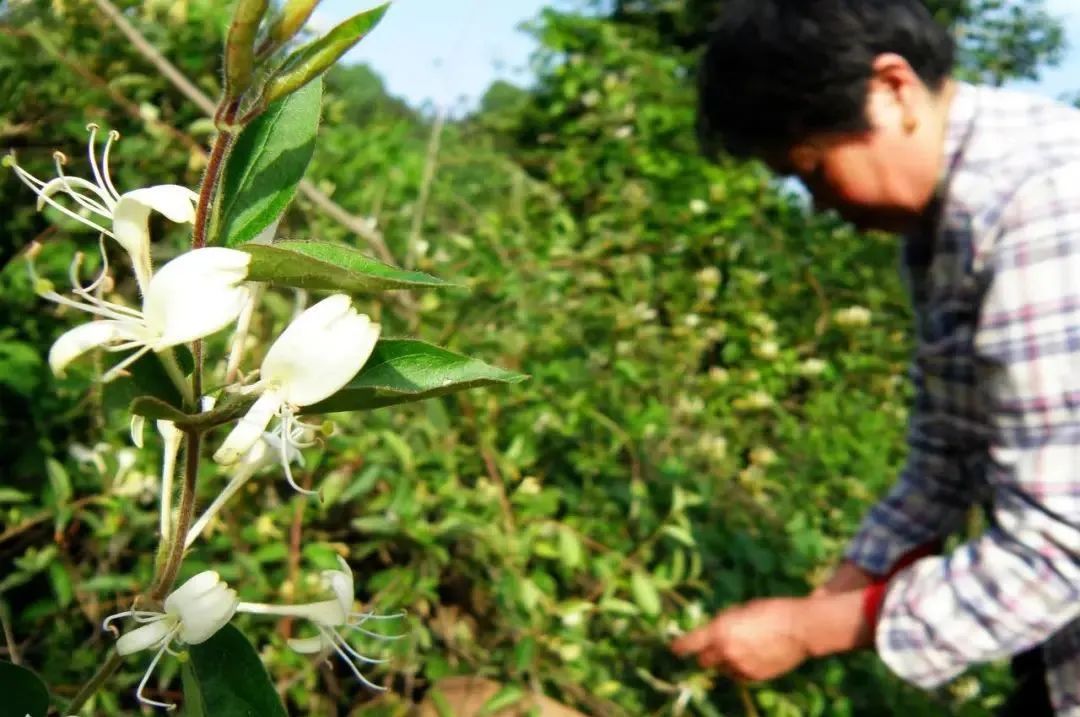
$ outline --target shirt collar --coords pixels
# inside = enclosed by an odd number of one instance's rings
[[[944,146],[944,161],[942,173],[939,179],[940,187],[947,194],[948,182],[962,162],[965,150],[973,129],[978,107],[980,91],[978,87],[965,82],[957,82],[955,91],[948,113]]]
[[[936,241],[936,236],[942,225],[950,197],[952,180],[963,164],[966,149],[973,133],[979,104],[980,89],[969,83],[957,81],[947,118],[943,154],[944,161],[935,192],[930,204],[922,228],[905,237],[905,262],[909,265],[926,265],[932,258]]]

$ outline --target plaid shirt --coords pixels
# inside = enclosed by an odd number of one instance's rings
[[[882,607],[875,640],[883,661],[902,678],[924,688],[935,688],[975,664],[1005,658],[1042,644],[1050,696],[1058,716],[1080,717],[1080,111],[1040,98],[992,88],[961,84],[950,111],[940,209],[936,229],[905,241],[905,267],[917,318],[917,348],[912,367],[916,393],[908,434],[909,458],[893,490],[869,513],[846,556],[871,573],[884,574],[906,551],[962,529],[970,506],[983,504],[989,528],[945,555],[922,559],[892,578]]]

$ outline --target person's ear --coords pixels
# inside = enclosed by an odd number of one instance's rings
[[[906,134],[911,134],[918,129],[921,115],[920,106],[926,94],[922,81],[906,59],[895,53],[883,53],[875,58],[872,65],[872,74],[869,84],[869,94],[882,93],[889,98],[889,102],[899,114],[901,127]]]

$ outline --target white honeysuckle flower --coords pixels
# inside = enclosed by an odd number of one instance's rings
[[[296,491],[307,493],[296,484],[289,467],[288,448],[305,447],[298,439],[297,426],[307,427],[295,419],[301,408],[326,399],[341,389],[359,372],[370,356],[379,337],[380,327],[366,315],[358,313],[347,295],[335,294],[310,307],[293,320],[269,349],[261,365],[258,382],[239,391],[243,394],[258,394],[258,398],[245,416],[241,418],[214,455],[215,461],[227,465],[237,462],[260,438],[275,415],[281,421],[272,432],[280,438],[280,459],[288,481]]]
[[[172,500],[177,461],[184,434],[173,422],[166,420],[156,420],[156,427],[163,440],[163,460],[161,482],[159,529],[162,541],[170,541],[172,524]]]
[[[277,465],[281,459],[281,439],[276,434],[264,433],[246,453],[242,459],[235,464],[235,470],[228,484],[199,518],[191,527],[185,539],[185,550],[190,547],[225,503],[253,476],[260,471],[273,465]],[[302,467],[304,463],[303,455],[295,444],[288,444],[284,446],[289,462],[294,462]],[[297,427],[293,437],[295,442],[301,442],[303,428]]]
[[[317,630],[318,634],[309,638],[289,639],[288,644],[293,650],[302,654],[323,654],[333,650],[343,659],[356,677],[367,686],[376,690],[386,689],[371,683],[361,672],[357,664],[381,664],[387,661],[367,657],[355,650],[338,628],[344,628],[380,640],[397,640],[405,635],[385,635],[365,629],[363,625],[368,621],[399,619],[404,617],[404,613],[381,615],[370,612],[353,612],[354,581],[351,569],[343,557],[337,556],[341,570],[324,570],[321,574],[322,585],[333,597],[323,601],[294,605],[276,605],[240,602],[236,612],[251,614],[307,619]]]
[[[110,615],[103,623],[103,629],[110,629],[111,623],[119,618],[130,617],[141,626],[120,636],[116,643],[117,654],[125,656],[144,650],[157,650],[136,691],[136,698],[144,704],[171,709],[176,705],[147,699],[142,693],[163,652],[175,653],[172,648],[173,641],[186,645],[195,645],[206,641],[232,619],[239,603],[235,590],[229,588],[215,571],[204,571],[192,577],[165,598],[163,612],[139,610],[131,610]]]
[[[176,223],[191,223],[195,220],[198,195],[188,188],[178,185],[159,185],[136,189],[120,195],[110,177],[109,156],[112,145],[119,137],[119,133],[110,131],[99,162],[96,153],[97,125],[89,123],[88,157],[94,181],[66,175],[62,168],[67,159],[61,152],[53,153],[57,177],[46,182],[36,178],[18,165],[13,155],[8,155],[3,164],[13,167],[17,176],[38,196],[38,211],[47,205],[91,228],[116,240],[130,256],[140,290],[146,291],[151,275],[150,239],[148,223],[150,211],[156,211]],[[68,196],[80,211],[76,211],[59,203],[54,197],[59,194]],[[101,221],[111,222],[111,230],[101,225]]]
[[[245,303],[250,289],[244,284],[251,256],[245,252],[213,246],[186,252],[162,267],[149,281],[143,299],[142,311],[102,299],[94,293],[97,285],[104,280],[105,272],[88,288],[78,283],[77,270],[82,257],[77,256],[72,269],[74,299],[59,294],[36,279],[40,296],[55,303],[89,313],[102,319],[77,326],[61,335],[50,349],[49,363],[55,375],[61,375],[69,363],[93,348],[104,348],[110,351],[138,350],[105,373],[103,380],[108,382],[149,351],[160,351],[216,333],[234,321]]]

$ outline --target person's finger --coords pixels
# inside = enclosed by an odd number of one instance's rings
[[[698,655],[698,663],[701,668],[706,669],[716,669],[720,671],[726,671],[727,660],[724,650],[721,646],[710,646]]]
[[[672,651],[678,656],[684,656],[700,652],[703,649],[709,644],[709,626],[705,626],[690,632],[680,637],[673,642],[671,646]]]

